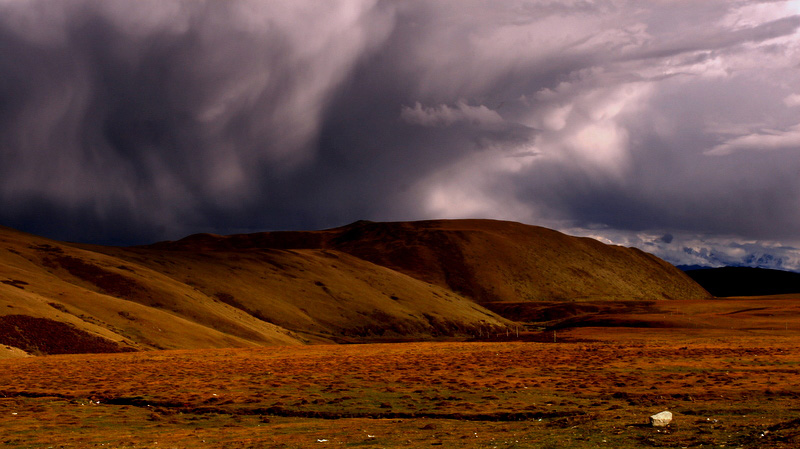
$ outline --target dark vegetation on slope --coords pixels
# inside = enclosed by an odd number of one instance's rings
[[[22,349],[28,353],[39,354],[107,353],[129,352],[134,350],[100,337],[92,335],[73,326],[65,323],[43,318],[37,318],[21,315],[0,316],[0,343]]]
[[[685,273],[713,295],[719,297],[750,296],[775,295],[781,294],[800,293],[800,273],[769,269],[744,267],[725,267],[712,269],[690,270]]]

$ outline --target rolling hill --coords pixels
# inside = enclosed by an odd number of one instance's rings
[[[278,232],[221,236],[200,233],[175,242],[164,242],[151,246],[159,249],[201,251],[229,249],[322,249],[339,251],[454,291],[481,303],[501,301],[604,300],[689,299],[707,298],[709,294],[677,268],[652,255],[633,248],[607,245],[593,239],[573,237],[550,229],[506,221],[484,220],[434,220],[430,221],[382,223],[360,221],[344,227],[321,231],[299,232]]]
[[[446,220],[438,221],[385,223],[357,222],[344,227],[320,231],[276,232],[226,236],[197,234],[178,241],[124,248],[59,242],[0,227],[0,344],[40,353],[79,352],[108,352],[161,348],[233,347],[324,342],[352,342],[460,338],[500,331],[515,324],[483,306],[499,302],[671,299],[704,299],[709,294],[673,266],[639,250],[605,245],[595,240],[571,237],[548,229],[508,222],[485,220]]]

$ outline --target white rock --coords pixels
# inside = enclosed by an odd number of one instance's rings
[[[659,413],[651,416],[650,415],[649,421],[650,419],[650,424],[654,427],[665,427],[671,422],[672,418],[672,413],[668,411],[663,411]]]

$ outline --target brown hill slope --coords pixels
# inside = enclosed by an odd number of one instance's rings
[[[415,278],[456,291],[481,303],[502,301],[519,302],[546,300],[631,300],[654,299],[700,299],[709,297],[708,293],[678,269],[654,256],[636,249],[606,245],[593,239],[572,237],[549,229],[512,222],[489,220],[438,220],[432,221],[383,223],[357,222],[344,227],[314,232],[279,232],[226,236],[198,234],[179,241],[156,244],[155,248],[195,250],[229,248],[311,248],[334,249],[409,275]]]
[[[54,353],[65,352],[112,352],[125,349],[226,347],[300,343],[298,339],[279,327],[262,321],[236,308],[207,297],[193,288],[145,267],[99,253],[0,227],[0,342],[34,352]]]
[[[385,223],[359,222],[340,228],[311,232],[278,232],[228,236],[202,234],[143,247],[124,248],[62,243],[0,227],[0,343],[36,352],[101,352],[153,348],[187,348],[436,338],[444,336],[470,336],[504,328],[513,324],[480,304],[547,301],[701,299],[709,295],[680,271],[653,256],[637,250],[605,245],[594,240],[571,237],[548,229],[508,222],[485,220],[446,220],[440,221]]]
[[[317,341],[364,341],[378,339],[428,339],[444,335],[469,335],[511,323],[458,294],[341,252],[317,250],[208,250],[176,251],[151,248],[120,248],[60,243],[0,227],[0,343],[36,352],[103,352],[135,348],[182,348],[292,344]],[[65,343],[80,339],[77,345]]]
[[[477,335],[479,328],[504,327],[510,323],[466,298],[443,288],[335,250],[213,249],[172,251],[149,248],[97,248],[120,259],[156,270],[193,288],[207,296],[237,308],[251,315],[308,337],[337,341],[365,341],[377,339],[426,339],[446,335]]]

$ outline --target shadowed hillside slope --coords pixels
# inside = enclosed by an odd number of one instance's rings
[[[800,273],[769,269],[745,267],[721,267],[723,268],[702,269],[686,271],[686,274],[715,296],[720,297],[777,295],[784,294],[800,293]]]
[[[549,229],[512,222],[489,220],[437,220],[435,221],[380,223],[361,221],[344,227],[314,232],[278,232],[225,236],[198,234],[176,242],[164,242],[153,246],[160,249],[209,250],[214,249],[293,248],[337,250],[462,294],[482,303],[569,300],[701,299],[709,297],[708,293],[677,268],[652,255],[636,249],[606,245],[594,239],[573,237]]]

